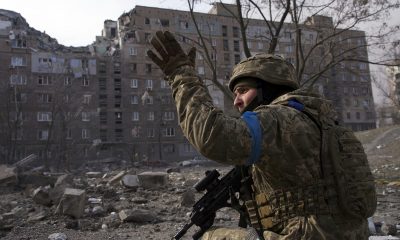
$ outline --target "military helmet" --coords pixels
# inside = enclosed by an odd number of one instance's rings
[[[243,60],[234,67],[229,83],[229,87],[232,92],[235,86],[240,78],[247,77],[256,78],[261,80],[272,84],[292,87],[294,89],[299,89],[299,84],[295,76],[295,71],[293,65],[282,58],[282,57],[276,55],[261,53],[248,58]]]

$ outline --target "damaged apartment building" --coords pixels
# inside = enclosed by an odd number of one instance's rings
[[[189,12],[141,6],[137,6],[131,11],[124,13],[116,20],[105,20],[102,32],[91,45],[82,48],[64,47],[45,34],[32,30],[19,14],[2,10],[0,17],[0,49],[2,54],[0,70],[3,77],[3,91],[8,92],[8,102],[1,107],[10,113],[8,118],[2,117],[3,125],[10,124],[16,129],[7,133],[9,143],[19,142],[14,148],[2,143],[1,154],[10,154],[16,158],[33,153],[39,154],[44,161],[53,161],[60,165],[68,164],[73,161],[80,164],[113,160],[123,160],[127,163],[139,162],[146,164],[184,160],[199,155],[181,133],[169,85],[164,82],[162,71],[145,55],[150,46],[149,41],[157,30],[168,30],[174,33],[185,49],[195,45],[199,38]],[[343,63],[334,69],[317,84],[319,91],[334,102],[341,123],[355,130],[375,129],[375,117],[369,68],[365,63]],[[226,8],[233,10],[235,6],[216,3],[208,13],[195,13],[199,28],[208,40],[211,60],[217,62],[217,81],[224,85],[228,82],[232,67],[244,57],[239,25]],[[233,103],[211,82],[212,72],[207,64],[203,50],[199,48],[196,59],[196,70],[206,83],[216,106],[229,113]],[[268,50],[268,43],[262,35],[267,31],[263,20],[249,19],[247,32],[249,48],[252,54]],[[332,28],[332,17],[314,16],[305,23],[308,27],[303,31],[305,38],[303,44],[307,46],[315,43],[319,30]],[[295,37],[293,28],[286,24],[276,52],[293,63],[295,58]],[[347,31],[346,47],[364,43],[366,38],[362,31]],[[25,40],[16,41],[11,38],[11,31],[15,35],[23,31],[26,35]],[[368,60],[366,47],[360,47],[358,51]],[[321,60],[315,55],[315,63]]]
[[[68,48],[57,43],[57,41],[46,34],[38,31],[31,27],[19,13],[0,9],[0,74],[1,78],[0,125],[0,131],[2,135],[0,142],[0,162],[5,163],[11,163],[32,154],[36,155],[46,167],[70,167],[74,160],[89,157],[93,143],[93,139],[97,139],[97,106],[94,102],[96,94],[95,82],[96,78],[96,59],[92,57],[87,47]]]

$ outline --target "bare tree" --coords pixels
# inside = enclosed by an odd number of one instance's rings
[[[261,1],[249,0],[235,0],[237,11],[232,11],[230,7],[225,8],[237,22],[240,27],[244,53],[247,57],[251,55],[248,46],[250,16],[264,20],[265,26],[265,31],[253,37],[265,40],[269,44],[267,53],[275,53],[277,47],[285,38],[289,38],[293,41],[294,53],[295,58],[290,60],[296,66],[297,76],[302,85],[313,86],[316,82],[329,77],[330,71],[343,63],[348,66],[354,63],[359,63],[385,65],[390,65],[393,59],[389,56],[379,59],[368,58],[368,53],[364,50],[375,48],[383,48],[397,43],[388,40],[390,36],[399,33],[399,25],[391,25],[385,22],[385,18],[394,10],[399,8],[399,0],[379,1],[355,0],[350,2],[345,0],[327,0],[323,1],[309,0],[265,0]],[[208,47],[203,40],[204,34],[198,29],[196,15],[193,11],[195,3],[204,2],[200,1],[188,0],[189,9],[198,34],[201,41],[199,45],[202,51],[207,55]],[[361,26],[366,26],[377,22],[381,22],[376,31],[369,32],[359,31]],[[208,66],[215,72],[215,64],[207,58]],[[229,6],[219,1],[222,6]]]
[[[15,83],[11,84],[7,81],[1,88],[1,94],[2,98],[1,103],[0,122],[2,135],[0,157],[7,163],[12,163],[18,160],[18,156],[17,151],[22,135],[24,125],[23,124],[25,114],[24,110],[27,103],[26,100],[26,93],[20,89],[24,87]]]

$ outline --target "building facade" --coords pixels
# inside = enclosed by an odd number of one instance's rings
[[[54,166],[80,165],[117,160],[130,163],[153,164],[190,159],[199,154],[184,137],[178,124],[178,119],[170,88],[163,79],[162,71],[145,55],[150,46],[149,41],[157,30],[168,30],[174,33],[185,49],[198,45],[200,39],[189,12],[140,6],[136,7],[130,11],[121,15],[117,20],[106,20],[100,36],[96,37],[94,43],[86,47],[64,47],[46,34],[33,30],[18,13],[0,10],[0,70],[2,94],[6,99],[1,106],[1,131],[5,137],[1,143],[1,155],[8,163],[34,153],[46,164]],[[225,96],[211,80],[215,77],[223,86],[227,84],[233,66],[245,57],[239,25],[226,9],[219,4],[214,4],[209,13],[194,13],[198,28],[205,37],[211,62],[217,63],[215,71],[208,65],[204,49],[198,48],[196,60],[196,70],[205,82],[216,106],[231,115],[239,115],[232,108],[232,100]],[[315,86],[323,94],[332,101],[339,114],[339,122],[355,130],[365,130],[375,127],[375,116],[368,63],[344,62],[334,67],[326,74],[322,75]],[[246,33],[248,46],[252,54],[266,52],[269,46],[267,29],[263,21],[250,18]],[[302,44],[307,48],[313,45],[321,33],[332,31],[332,18],[315,15],[304,24]],[[275,52],[295,64],[295,38],[293,26],[286,24]],[[363,59],[368,60],[364,33],[360,31],[346,31],[337,38],[344,49],[359,45],[357,52]],[[310,77],[323,59],[316,54],[306,67],[305,75]],[[227,5],[234,11],[234,5]]]

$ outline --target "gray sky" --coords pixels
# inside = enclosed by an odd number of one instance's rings
[[[187,4],[187,0],[92,0],[5,0],[1,0],[0,8],[17,12],[21,14],[26,20],[30,26],[40,31],[44,31],[52,37],[57,39],[59,43],[68,46],[85,46],[95,41],[95,36],[99,36],[105,19],[117,20],[120,15],[131,10],[137,5],[183,10],[188,10]],[[202,4],[196,11],[207,12],[210,7],[206,4]]]

